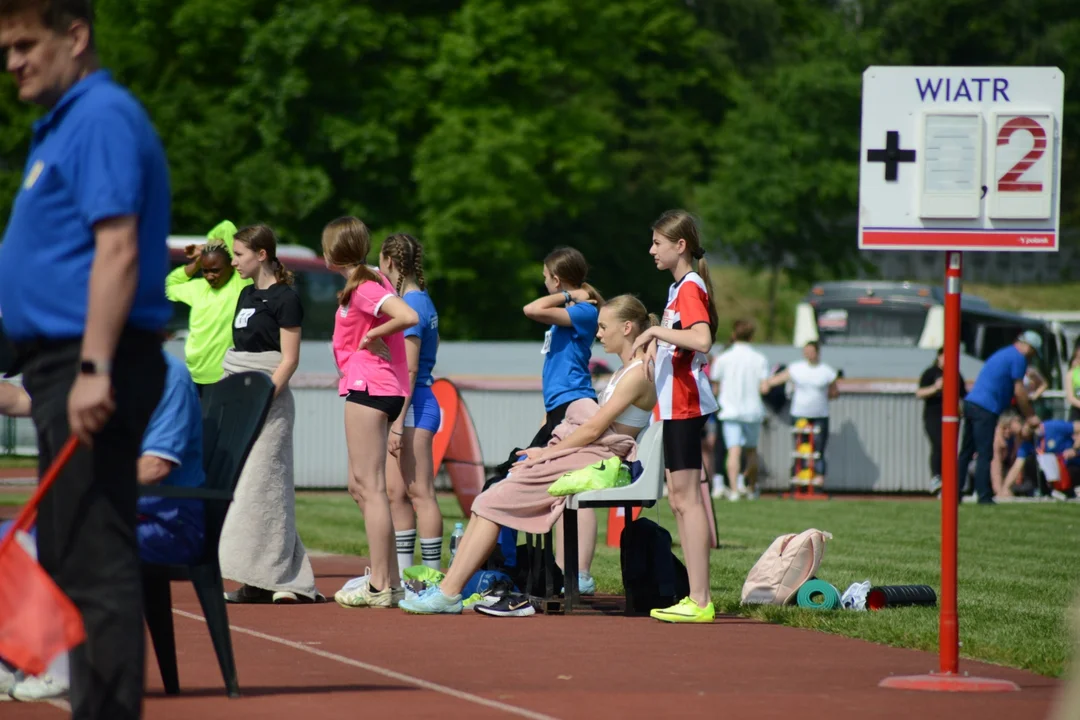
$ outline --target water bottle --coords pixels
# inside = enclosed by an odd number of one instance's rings
[[[455,524],[454,529],[449,542],[450,564],[451,566],[454,560],[461,538],[463,537],[464,531],[463,523],[459,522]]]

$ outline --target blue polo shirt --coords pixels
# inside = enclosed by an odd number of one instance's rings
[[[1014,392],[1014,382],[1023,379],[1027,369],[1028,359],[1013,345],[1008,345],[992,354],[987,360],[978,375],[972,389],[966,397],[966,401],[997,415],[1010,405]]]
[[[174,467],[161,485],[185,487],[201,487],[206,484],[203,462],[203,431],[200,399],[190,374],[183,361],[163,351],[166,362],[166,380],[163,394],[144,434],[141,454],[157,456],[173,463]],[[204,516],[202,501],[196,500],[151,497],[139,497],[137,514],[151,518],[162,524],[174,526],[179,523],[203,532]]]
[[[73,86],[43,118],[36,122],[25,171],[0,248],[0,297],[5,331],[12,340],[80,338],[84,333],[91,265],[95,255],[94,225],[106,219],[130,215],[138,216],[138,286],[127,324],[150,332],[163,329],[172,312],[163,290],[167,269],[167,239],[170,227],[170,190],[167,163],[163,147],[143,107],[105,71],[97,71]]]

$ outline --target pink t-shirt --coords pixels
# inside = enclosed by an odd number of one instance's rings
[[[351,390],[364,391],[373,396],[406,396],[408,392],[408,368],[403,332],[397,332],[382,338],[390,350],[391,358],[388,362],[367,350],[357,351],[358,345],[368,331],[389,321],[389,317],[379,312],[386,299],[396,296],[393,288],[385,277],[378,273],[381,282],[364,281],[351,295],[348,306],[340,306],[336,315],[333,345],[335,360],[342,376],[339,381],[339,395],[344,396]]]

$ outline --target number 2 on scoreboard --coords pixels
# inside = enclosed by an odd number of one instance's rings
[[[987,216],[994,220],[1051,220],[1054,215],[1054,189],[1057,182],[1055,120],[1053,112],[1030,111],[991,113],[990,130],[996,140],[992,141],[989,174],[991,182],[987,199]]]
[[[997,179],[997,192],[1042,192],[1043,184],[1039,181],[1021,181],[1022,175],[1034,166],[1045,153],[1047,146],[1047,132],[1034,118],[1023,116],[1014,118],[1005,123],[998,132],[996,142],[997,146],[1006,146],[1010,144],[1014,134],[1019,130],[1027,130],[1033,138],[1033,146],[1028,153]]]

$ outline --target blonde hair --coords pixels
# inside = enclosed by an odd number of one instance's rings
[[[714,339],[718,328],[718,317],[713,296],[712,285],[704,249],[701,243],[698,225],[693,215],[684,210],[669,210],[661,215],[651,228],[674,243],[681,239],[686,242],[686,252],[697,262],[696,271],[704,282],[707,291],[709,323],[711,335]]]
[[[395,290],[400,295],[406,277],[413,277],[421,290],[426,290],[422,261],[423,251],[421,244],[415,237],[405,233],[395,233],[386,238],[382,247],[381,254],[393,261],[399,273],[399,278]]]
[[[324,256],[334,265],[341,267],[353,267],[344,289],[337,294],[340,306],[348,306],[352,294],[363,282],[370,281],[378,282],[379,277],[366,263],[371,247],[370,233],[366,225],[357,217],[347,216],[332,221],[325,226],[322,236],[322,245]]]
[[[233,243],[241,243],[256,253],[266,251],[267,261],[274,267],[274,274],[277,282],[292,286],[295,277],[276,256],[277,240],[275,233],[268,225],[258,224],[240,229],[235,234]]]
[[[616,321],[620,323],[629,322],[633,324],[636,331],[635,335],[639,335],[650,327],[659,325],[659,319],[654,315],[649,313],[643,303],[635,296],[628,294],[623,294],[606,301],[604,308],[613,314]]]
[[[588,270],[588,265],[582,253],[575,248],[561,247],[552,251],[545,259],[543,263],[549,273],[570,286],[579,287],[587,292],[598,308],[604,304],[604,299],[597,290],[586,281]]]

